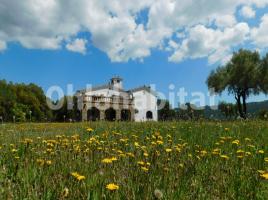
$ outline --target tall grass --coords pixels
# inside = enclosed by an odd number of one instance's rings
[[[250,122],[194,122],[122,123],[116,122],[112,123],[104,122],[71,124],[67,123],[57,124],[8,124],[0,126],[0,199],[162,199],[268,199],[268,182],[262,175],[266,173],[268,169],[268,124],[260,121],[252,121]],[[108,184],[114,184],[114,188],[107,187]]]

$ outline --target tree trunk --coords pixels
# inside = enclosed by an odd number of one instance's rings
[[[242,95],[243,101],[243,113],[245,119],[247,116],[247,111],[246,98],[246,94],[244,94]]]
[[[236,95],[235,98],[237,102],[237,104],[239,115],[241,118],[244,118],[244,116],[241,103],[241,95]]]

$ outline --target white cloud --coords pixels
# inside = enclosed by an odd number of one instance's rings
[[[261,22],[259,26],[260,27],[253,28],[251,32],[251,37],[253,41],[254,44],[258,46],[257,47],[263,48],[268,47],[268,13],[261,18]]]
[[[5,50],[7,47],[5,42],[0,40],[0,52]]]
[[[66,44],[66,49],[68,49],[70,51],[77,52],[82,54],[86,54],[86,50],[87,50],[86,48],[87,40],[83,39],[76,39],[70,43]]]
[[[254,18],[256,14],[255,11],[256,10],[254,10],[249,6],[243,6],[241,10],[240,9],[240,13],[243,17],[248,18]]]
[[[208,28],[203,25],[199,25],[195,26],[189,30],[188,37],[182,41],[178,48],[175,51],[169,58],[169,61],[176,62],[180,62],[187,58],[195,59],[196,58],[208,57],[209,63],[212,64],[219,61],[224,63],[226,59],[230,53],[231,47],[241,44],[245,41],[249,33],[249,26],[245,23],[240,23],[230,28],[225,28],[224,30]]]
[[[217,16],[215,20],[215,24],[219,27],[231,27],[237,23],[236,18],[232,15],[224,15],[222,16]]]
[[[151,55],[151,50],[157,48],[161,50],[169,49],[173,54],[169,60],[176,61],[183,59],[209,56],[209,60],[222,60],[226,55],[218,52],[222,51],[228,55],[231,46],[243,43],[242,39],[246,39],[239,31],[244,32],[237,27],[243,26],[236,20],[235,15],[240,7],[263,7],[268,4],[268,0],[180,0],[79,0],[75,1],[71,0],[25,0],[21,1],[15,0],[0,0],[0,41],[2,41],[2,51],[9,42],[18,42],[26,48],[49,49],[53,50],[60,49],[67,42],[66,48],[78,52],[84,53],[86,50],[85,43],[76,37],[81,31],[90,33],[91,37],[87,38],[94,46],[107,54],[112,61],[117,62],[126,62],[131,59],[136,60],[141,60],[146,57]],[[223,51],[223,47],[215,53],[216,49],[211,47],[211,43],[215,42],[217,45],[227,37],[228,33],[233,43],[220,44],[226,49]],[[204,28],[202,37],[198,35],[196,40],[190,36],[197,27],[202,31],[202,27]],[[138,18],[145,9],[148,14],[145,18],[149,20],[142,23],[138,21]],[[263,29],[261,25],[253,31],[252,35],[262,35]],[[182,42],[177,44],[172,43],[166,44],[166,41],[171,41],[176,35],[181,37],[175,39],[182,40]],[[232,31],[238,31],[238,36],[233,35]],[[260,39],[254,37],[256,45]],[[178,53],[178,48],[184,51]],[[75,41],[68,43],[72,38]]]

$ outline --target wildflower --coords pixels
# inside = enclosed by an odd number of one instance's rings
[[[138,142],[136,142],[134,143],[135,147],[139,147],[140,146]]]
[[[10,151],[14,153],[18,151],[18,150],[13,148],[13,149]]]
[[[64,198],[68,197],[69,193],[69,189],[65,187],[63,191],[62,195]]]
[[[142,170],[146,172],[148,172],[149,169],[145,167],[141,167]]]
[[[79,181],[86,179],[85,178],[85,176],[84,176],[81,175],[75,178]]]
[[[45,163],[46,162],[42,159],[37,159],[36,162],[41,166],[43,166]]]
[[[230,158],[226,155],[221,155],[220,157],[226,160],[228,160]]]
[[[156,199],[162,199],[163,197],[163,193],[158,189],[157,189],[154,191],[154,195]]]
[[[234,144],[239,145],[240,141],[239,140],[235,140],[231,143]]]
[[[168,153],[172,152],[172,149],[167,148],[165,151]]]
[[[71,175],[77,179],[79,181],[86,179],[85,178],[85,176],[81,175],[80,174],[76,172],[72,172]]]
[[[51,160],[47,160],[46,163],[47,165],[51,165],[52,163],[52,161]]]
[[[240,149],[239,150],[238,149],[236,153],[240,154],[238,153],[244,153],[244,151]]]
[[[109,191],[114,191],[119,189],[119,186],[113,183],[109,183],[111,184],[106,185],[106,189],[111,190]]]
[[[90,132],[95,131],[91,128],[87,128],[87,131]]]
[[[109,158],[106,158],[104,159],[100,162],[107,164],[109,164],[113,162],[114,161]]]
[[[226,128],[224,129],[226,132],[230,130],[229,128]]]
[[[260,154],[264,154],[264,150],[259,150],[258,153]]]
[[[149,155],[149,154],[145,152],[142,154],[146,157],[150,156]]]
[[[268,180],[268,172],[261,174],[260,176],[266,180]]]
[[[157,140],[157,144],[162,145],[163,143],[163,141],[161,140]]]
[[[138,161],[137,164],[141,165],[145,165],[146,164],[142,161]]]

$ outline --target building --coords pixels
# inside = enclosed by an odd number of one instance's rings
[[[123,79],[119,77],[113,77],[108,84],[87,89],[78,91],[77,94],[79,101],[81,105],[82,115],[82,121],[93,121],[102,120],[113,121],[117,120],[124,121],[157,121],[158,117],[157,108],[157,97],[155,92],[150,89],[152,88],[145,86],[140,87],[130,90],[123,90]]]

